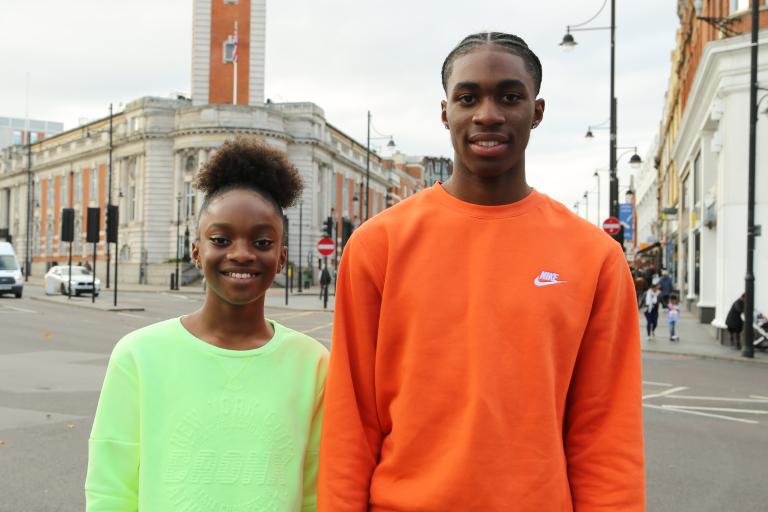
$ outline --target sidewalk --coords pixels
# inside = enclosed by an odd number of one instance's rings
[[[716,329],[708,324],[701,324],[692,313],[682,310],[677,327],[677,333],[680,337],[679,341],[673,342],[669,340],[669,332],[666,309],[659,309],[659,324],[656,330],[656,337],[650,340],[646,335],[646,322],[642,309],[639,314],[640,318],[641,347],[644,352],[649,352],[686,355],[745,362],[768,365],[768,352],[757,349],[754,352],[754,360],[742,356],[741,351],[726,345],[721,345],[716,337]]]
[[[661,310],[655,339],[649,340],[645,334],[645,318],[641,311],[639,315],[640,319],[641,347],[644,352],[684,355],[761,364],[768,366],[768,352],[756,349],[753,360],[743,357],[739,351],[729,346],[720,344],[716,338],[715,328],[707,324],[701,324],[692,313],[683,310],[677,328],[680,341],[670,342],[665,310]],[[160,293],[176,293],[184,295],[205,294],[202,286],[183,286],[177,291],[171,291],[165,286],[153,285],[121,284],[118,289],[119,295],[118,307],[113,307],[112,289],[104,289],[93,305],[90,296],[69,299],[65,296],[24,293],[30,299],[106,311],[144,311],[139,297],[131,298],[131,292]],[[334,309],[335,295],[329,294],[328,307],[324,310],[319,286],[314,286],[299,294],[295,286],[293,292],[289,292],[287,305],[285,288],[270,288],[267,293],[265,305],[269,307],[295,310],[332,313]],[[31,277],[27,285],[43,288],[43,278]]]
[[[118,287],[118,305],[113,307],[113,298],[114,288],[102,288],[99,296],[93,303],[90,295],[69,298],[63,295],[46,295],[42,293],[30,293],[31,290],[25,290],[24,296],[34,300],[90,309],[121,312],[145,310],[138,298],[132,297],[132,293],[170,293],[184,295],[197,295],[202,296],[205,292],[202,285],[188,286],[181,286],[179,290],[170,290],[167,286],[155,285],[124,284],[120,283]],[[323,309],[323,301],[319,294],[320,286],[315,286],[300,294],[295,286],[292,293],[289,289],[287,306],[285,296],[285,288],[270,288],[267,292],[265,304],[268,307],[308,311],[333,312],[335,296],[329,292],[327,309]],[[44,286],[44,278],[32,276],[24,286],[42,290]]]

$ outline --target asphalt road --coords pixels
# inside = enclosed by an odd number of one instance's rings
[[[124,293],[127,302],[144,306],[145,312],[104,312],[33,300],[31,296],[42,296],[42,290],[28,287],[22,300],[0,297],[0,512],[81,511],[84,507],[83,487],[87,457],[87,441],[108,356],[116,341],[127,332],[156,321],[190,312],[201,306],[202,296],[164,293]],[[669,512],[731,512],[765,510],[768,496],[768,367],[739,362],[704,360],[691,357],[647,354],[644,358],[644,392],[649,511]],[[288,326],[308,333],[326,344],[330,343],[331,313],[268,308],[268,316]]]

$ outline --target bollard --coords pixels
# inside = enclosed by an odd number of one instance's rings
[[[175,275],[172,271],[172,273],[170,273],[170,290],[175,290]]]

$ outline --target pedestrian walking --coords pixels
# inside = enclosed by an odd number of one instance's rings
[[[673,291],[673,285],[672,280],[669,274],[666,270],[662,270],[661,276],[659,280],[660,295],[662,307],[666,308],[669,302],[670,297]]]
[[[646,320],[646,327],[647,337],[652,340],[655,336],[655,331],[658,325],[659,303],[659,286],[658,283],[652,285],[650,289],[646,292],[645,299],[644,313]]]
[[[540,60],[519,36],[492,32],[468,35],[443,62],[442,123],[449,132],[455,153],[452,175],[364,222],[347,241],[338,273],[332,351],[326,394],[318,494],[320,512],[406,511],[609,510],[644,511],[644,488],[640,343],[633,281],[621,246],[599,229],[527,184],[525,151],[530,135],[542,123],[545,101],[538,96],[542,73]]]
[[[679,336],[677,332],[677,327],[680,317],[680,306],[678,296],[674,293],[670,295],[669,299],[667,315],[670,337],[670,341],[679,341]]]
[[[112,353],[101,393],[89,443],[89,461],[85,486],[87,511],[168,511],[199,510],[308,511],[316,509],[316,477],[327,350],[319,343],[264,316],[265,294],[287,260],[283,209],[294,204],[303,189],[299,173],[283,153],[245,138],[225,143],[197,176],[196,185],[204,194],[191,256],[209,284],[202,308],[188,315],[154,324],[124,336]]]
[[[726,326],[729,333],[730,342],[733,347],[740,350],[741,348],[741,334],[744,323],[742,316],[745,308],[745,294],[742,294],[731,306],[726,317]]]
[[[331,282],[332,282],[331,275],[326,266],[321,271],[320,281],[321,287],[320,299],[323,300],[328,294],[328,288]]]

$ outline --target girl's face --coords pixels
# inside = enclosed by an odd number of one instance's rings
[[[275,276],[286,263],[286,250],[283,244],[283,219],[272,203],[256,192],[248,190],[232,190],[212,201],[200,218],[199,229],[199,239],[193,244],[192,256],[198,266],[202,268],[209,291],[209,297],[217,297],[221,302],[240,307],[263,299]]]

